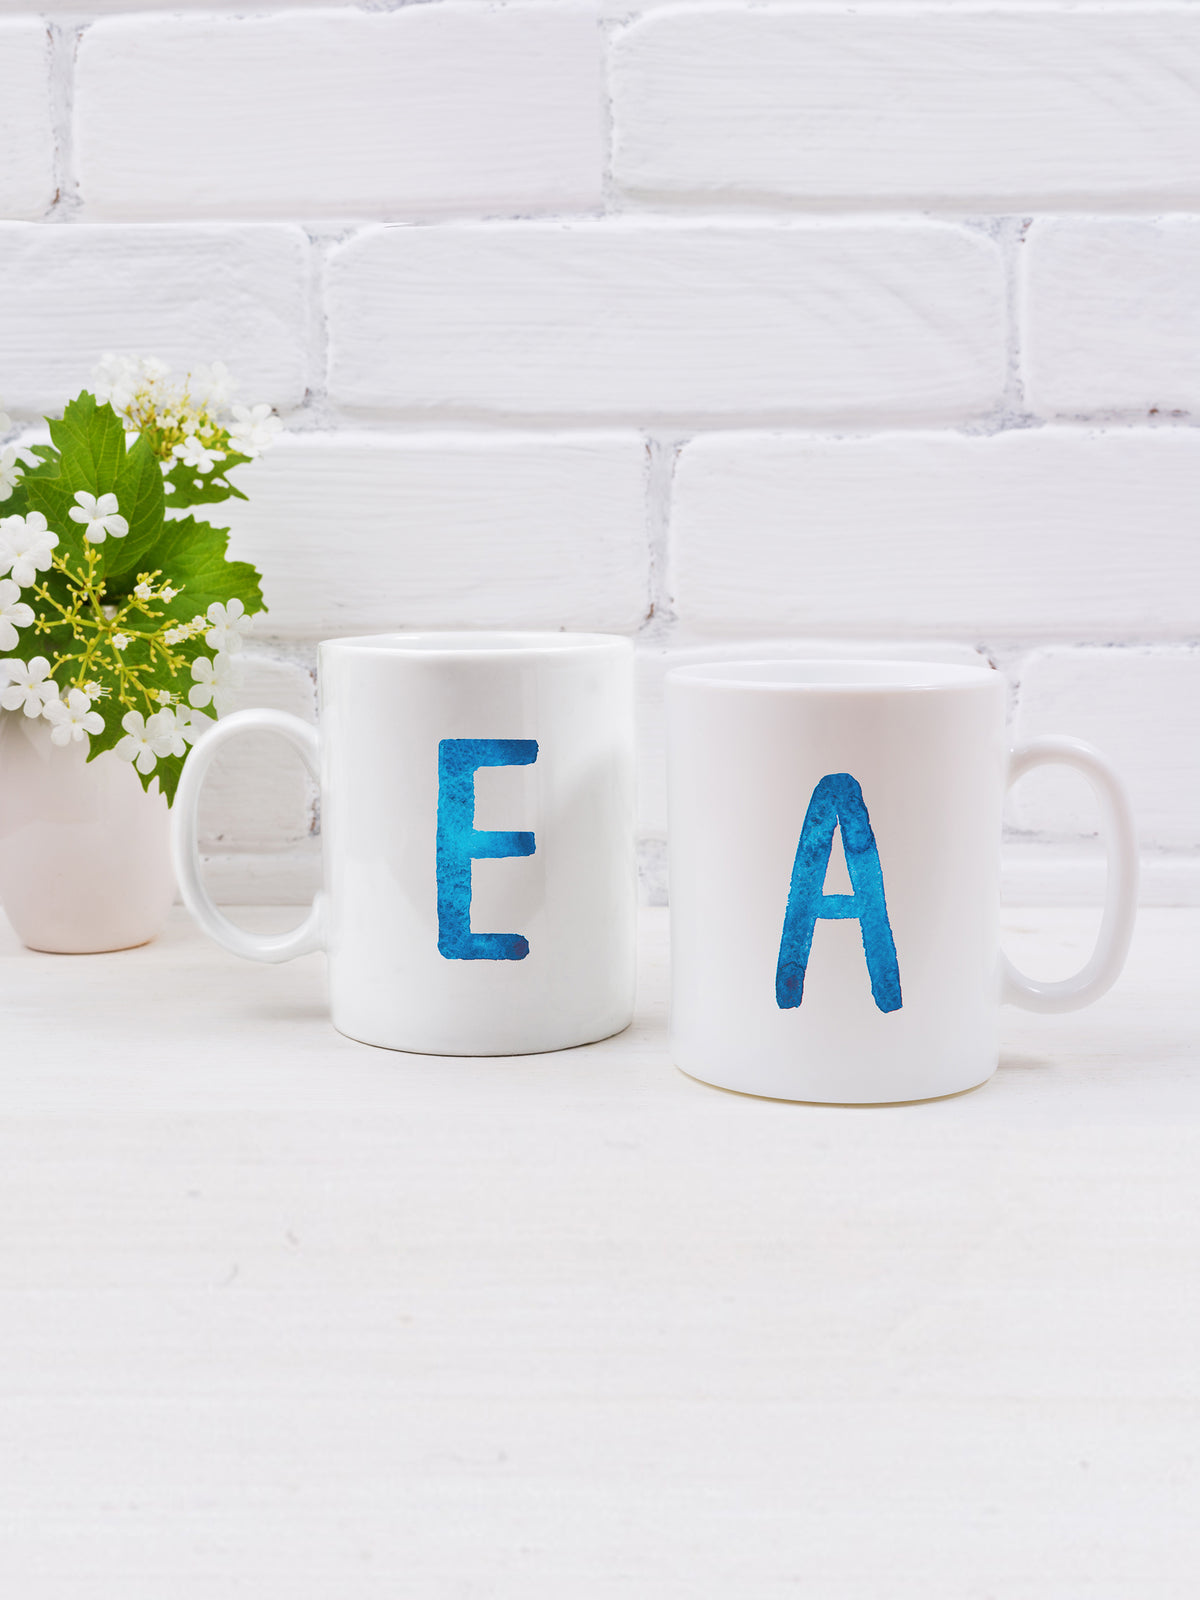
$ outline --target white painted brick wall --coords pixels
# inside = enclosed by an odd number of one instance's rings
[[[53,115],[50,88],[50,41],[46,25],[35,17],[0,19],[0,156],[0,218],[37,218],[51,205],[55,192]]]
[[[408,625],[604,627],[636,637],[642,666],[642,862],[649,895],[665,893],[660,676],[681,650],[982,652],[1009,675],[1019,734],[1061,727],[1106,745],[1128,776],[1140,815],[1148,896],[1200,899],[1199,696],[1200,1],[898,0],[661,4],[659,0],[434,0],[415,6],[177,0],[47,0],[46,15],[0,0],[0,399],[23,424],[79,387],[104,349],[156,352],[178,367],[221,358],[288,420],[285,442],[244,476],[252,502],[232,510],[234,552],[260,561],[272,609],[256,636],[244,696],[311,716],[315,643],[322,635]],[[211,882],[229,899],[302,897],[317,879],[314,796],[297,765],[264,744],[235,752],[214,776],[203,820]],[[1053,776],[1025,784],[1014,799],[1010,879],[1023,897],[1097,896],[1102,870],[1082,792]]]
[[[288,226],[190,227],[43,226],[0,223],[0,390],[11,413],[31,414],[59,406],[89,381],[92,367],[106,350],[155,352],[180,370],[225,355],[251,395],[285,409],[301,403],[309,378],[309,246],[301,230]]]
[[[754,434],[703,438],[684,447],[675,473],[670,571],[676,611],[687,628],[725,632],[765,627],[802,633],[899,632],[986,637],[1164,638],[1187,633],[1200,619],[1200,541],[1195,532],[1200,496],[1200,432],[1193,430],[1092,431],[1046,428],[1004,432],[988,438],[896,432],[863,438]]]
[[[359,217],[593,208],[601,201],[600,38],[592,11],[577,5],[515,3],[495,10],[449,1],[376,14],[342,10],[239,18],[188,17],[114,18],[89,28],[80,49],[77,86],[79,187],[87,216],[139,219],[203,216]]]
[[[999,255],[991,240],[959,228],[923,221],[863,226],[616,220],[602,222],[497,224],[373,230],[338,250],[329,272],[333,399],[348,407],[409,413],[551,415],[651,418],[910,415],[948,420],[987,410],[999,401],[1004,379],[1003,283]]]
[[[217,853],[224,851],[281,850],[304,843],[311,833],[314,819],[313,787],[294,752],[275,738],[254,736],[235,741],[217,756],[206,782],[200,811],[199,830],[202,851]],[[316,721],[315,681],[310,669],[289,661],[273,659],[254,647],[238,658],[238,681],[231,710],[265,706],[295,715],[310,723]]]
[[[632,193],[761,201],[764,197],[830,204],[970,205],[988,211],[1084,204],[1174,206],[1200,203],[1200,14],[1194,8],[1140,4],[1109,12],[1057,8],[954,16],[939,9],[905,8],[899,15],[846,5],[821,12],[792,5],[681,6],[635,22],[614,42],[615,179]]]
[[[1021,252],[1023,292],[1027,305],[1026,382],[1029,401],[1045,415],[1072,415],[1106,411],[1163,414],[1200,409],[1200,217],[1176,216],[1150,219],[1055,219],[1033,223]]]
[[[637,434],[519,435],[364,434],[294,435],[241,474],[249,502],[220,507],[242,555],[260,564],[270,615],[260,630],[279,638],[306,639],[414,627],[540,627],[635,631],[649,607],[649,559],[645,532],[647,451]]]
[[[1196,849],[1200,796],[1200,647],[1174,647],[1113,649],[1053,647],[1038,651],[1021,663],[1015,733],[1022,740],[1049,733],[1069,732],[1093,742],[1113,760],[1129,789],[1143,844],[1155,849]],[[1075,837],[1095,831],[1097,810],[1085,783],[1060,773],[1031,774],[1014,792],[1012,814],[1018,826],[1043,833]]]

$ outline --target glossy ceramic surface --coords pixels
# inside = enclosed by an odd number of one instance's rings
[[[422,633],[323,642],[319,649],[320,734],[279,713],[248,712],[229,719],[194,747],[177,803],[180,874],[187,901],[208,931],[244,955],[275,961],[321,945],[328,950],[332,1018],[339,1030],[368,1043],[437,1054],[508,1054],[552,1050],[596,1040],[628,1026],[634,999],[636,887],[634,824],[632,648],[627,640],[603,635]],[[207,764],[220,741],[251,728],[278,730],[298,747],[320,779],[325,890],[322,901],[296,935],[268,941],[241,934],[207,903],[193,869],[195,799]]]
[[[84,742],[54,746],[47,722],[14,711],[0,713],[0,901],[17,934],[29,947],[55,953],[92,953],[131,947],[149,941],[161,930],[174,895],[169,839],[169,810],[158,790],[146,793],[131,765],[107,751],[89,763]]]
[[[1079,977],[1057,985],[1034,984],[1005,965],[998,943],[1001,812],[1009,761],[1005,737],[1005,687],[999,674],[972,667],[904,662],[775,662],[696,666],[667,677],[672,955],[672,1051],[682,1070],[719,1086],[780,1098],[849,1103],[900,1101],[942,1096],[978,1085],[996,1069],[1000,996],[1035,1009],[1065,1010],[1096,998],[1119,972],[1133,923],[1137,868],[1132,827],[1119,783],[1098,754],[1072,740],[1047,740],[1021,753],[1014,774],[1042,761],[1069,761],[1096,784],[1107,809],[1113,857],[1106,922],[1095,957]]]

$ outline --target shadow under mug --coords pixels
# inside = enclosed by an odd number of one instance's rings
[[[496,1055],[541,1052],[592,1042],[627,1027],[634,1003],[637,893],[634,818],[633,655],[629,640],[602,634],[425,632],[323,641],[319,647],[320,731],[282,711],[250,710],[225,718],[196,743],[185,766],[174,808],[174,858],[183,900],[206,933],[237,955],[272,963],[323,948],[328,952],[331,1017],[337,1030],[366,1043],[431,1054]],[[219,749],[247,732],[279,734],[296,748],[321,787],[323,887],[304,923],[288,934],[262,937],[238,928],[215,907],[201,882],[196,815],[204,778]]]
[[[774,661],[695,665],[667,677],[673,1061],[688,1074],[718,1086],[776,1098],[839,1103],[899,1102],[942,1096],[979,1085],[997,1068],[1000,1001],[1045,1012],[1073,1010],[1100,998],[1122,970],[1135,919],[1138,861],[1131,814],[1121,782],[1098,751],[1074,738],[1042,738],[1012,752],[1007,749],[1005,683],[998,673],[979,667],[884,661]],[[1037,982],[1016,971],[999,948],[1000,856],[1004,789],[1034,766],[1067,763],[1091,781],[1100,803],[1109,852],[1107,897],[1096,949],[1080,973],[1062,982]],[[836,838],[841,841],[843,883],[832,893],[826,883]]]

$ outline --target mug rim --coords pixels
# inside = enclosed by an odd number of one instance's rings
[[[561,630],[475,630],[413,629],[363,635],[342,636],[319,641],[318,650],[332,648],[386,658],[420,660],[443,658],[475,659],[490,656],[509,658],[520,655],[543,655],[548,658],[611,648],[617,646],[632,650],[632,641],[618,634]]]
[[[668,670],[666,685],[694,686],[720,690],[771,693],[893,694],[938,693],[994,687],[1004,683],[1004,677],[991,665],[914,660],[859,658],[746,659],[682,665]]]

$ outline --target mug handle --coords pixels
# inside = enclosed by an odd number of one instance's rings
[[[198,739],[185,761],[173,808],[172,848],[177,878],[185,905],[205,933],[234,954],[256,961],[277,963],[324,948],[323,894],[317,894],[305,920],[295,929],[279,935],[257,935],[238,927],[216,908],[201,879],[197,828],[198,809],[203,783],[214,757],[226,743],[241,733],[260,731],[279,734],[298,751],[313,779],[320,781],[319,737],[315,728],[289,713],[263,708],[240,711],[224,718]]]
[[[1109,990],[1122,970],[1132,938],[1136,913],[1139,867],[1138,852],[1131,807],[1121,779],[1097,749],[1083,741],[1065,736],[1046,736],[1012,750],[1006,780],[1008,787],[1036,766],[1064,763],[1087,777],[1099,801],[1108,856],[1105,903],[1097,941],[1088,962],[1074,975],[1058,982],[1027,978],[1003,955],[1003,1000],[1025,1009],[1046,1013],[1061,1013],[1086,1007]]]

